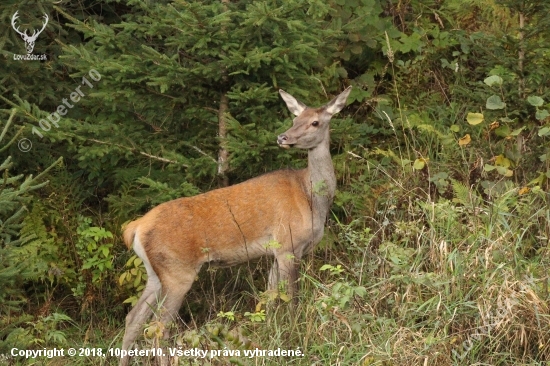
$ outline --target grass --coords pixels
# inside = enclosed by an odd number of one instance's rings
[[[403,202],[407,190],[395,186],[387,194],[389,204],[399,204],[409,211],[379,207],[374,221],[385,223],[375,231],[363,225],[360,220],[346,224],[334,224],[326,242],[302,264],[300,301],[295,308],[281,301],[267,304],[265,319],[255,322],[243,314],[254,311],[254,305],[260,301],[260,293],[251,291],[243,296],[235,293],[225,280],[217,299],[207,288],[217,285],[202,278],[181,311],[190,328],[181,325],[171,341],[183,350],[194,348],[205,350],[226,349],[240,350],[242,356],[199,359],[180,357],[181,365],[273,365],[283,363],[298,365],[546,365],[550,362],[549,254],[550,213],[545,192],[535,190],[523,196],[511,185],[492,200],[484,199],[465,185],[453,182],[454,199],[431,202],[409,194]],[[121,338],[122,318],[113,317],[86,328],[45,327],[44,333],[60,331],[68,335],[63,347],[118,347]],[[306,355],[302,357],[244,357],[244,349],[256,350],[299,349]],[[84,357],[71,360],[73,364],[100,365],[117,364],[114,358]],[[140,340],[139,349],[150,349],[155,343],[154,321],[149,326],[149,338]],[[215,311],[233,311],[234,320],[216,316]],[[53,365],[62,364],[61,359],[42,359],[39,364]],[[135,364],[154,364],[153,358],[134,358]],[[216,309],[196,307],[201,304],[215,303]],[[53,347],[57,342],[47,341],[40,347]],[[247,287],[242,278],[236,288]],[[25,364],[21,359],[7,364]]]
[[[260,289],[265,285],[266,268],[249,266],[217,272],[203,271],[180,312],[184,320],[171,340],[173,346],[183,349],[220,350],[228,349],[241,351],[240,357],[189,358],[180,356],[181,365],[273,365],[283,363],[301,365],[547,365],[550,361],[550,280],[547,272],[550,267],[550,211],[547,193],[537,187],[524,194],[513,182],[497,182],[491,192],[450,179],[445,194],[435,194],[423,172],[401,166],[392,171],[391,164],[370,169],[369,180],[378,184],[366,187],[360,178],[348,185],[356,200],[365,200],[359,208],[372,215],[354,215],[353,206],[346,209],[355,220],[348,223],[333,222],[318,250],[302,262],[301,290],[298,305],[294,307],[279,300],[261,305],[266,318],[254,307],[263,300]],[[96,306],[100,313],[77,322],[69,322],[63,317],[43,317],[33,323],[32,342],[27,348],[87,347],[107,349],[119,347],[123,330],[124,312],[119,305],[111,312]],[[304,357],[245,357],[244,350],[275,350],[279,348],[304,352]],[[88,356],[72,358],[71,363],[77,365],[115,365],[118,359]],[[152,320],[137,348],[150,349],[158,344],[156,323]],[[35,363],[18,358],[3,358],[5,364],[65,364],[65,358],[41,358]],[[135,364],[154,364],[154,358],[140,357],[133,359]],[[354,193],[354,182],[361,186]],[[218,318],[220,310],[227,314]]]

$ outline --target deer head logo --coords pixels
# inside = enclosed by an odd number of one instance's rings
[[[49,18],[47,14],[44,15],[45,22],[41,30],[37,32],[38,31],[34,30],[31,36],[27,35],[27,29],[23,32],[19,31],[19,27],[15,24],[18,17],[18,11],[12,16],[11,24],[13,28],[22,38],[24,40],[28,55],[32,53],[34,48],[35,42],[37,38],[45,28],[48,23]]]

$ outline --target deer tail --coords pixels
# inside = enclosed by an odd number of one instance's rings
[[[123,237],[125,245],[130,249],[132,248],[133,243],[136,231],[137,231],[138,225],[138,219],[127,224],[124,230]]]

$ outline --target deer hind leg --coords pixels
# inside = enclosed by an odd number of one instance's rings
[[[140,241],[139,234],[134,237],[133,249],[142,260],[146,269],[148,277],[147,283],[143,293],[135,306],[129,313],[126,318],[126,325],[122,345],[122,350],[129,350],[137,337],[142,332],[142,327],[157,307],[161,292],[161,283],[156,273],[151,266],[146,253]],[[120,360],[120,366],[128,365],[129,357],[125,357]]]
[[[161,290],[161,285],[159,279],[153,271],[152,274],[148,274],[148,280],[145,289],[138,302],[126,317],[126,324],[125,333],[123,338],[122,349],[127,350],[131,347],[137,337],[141,332],[143,325],[151,315],[157,306]],[[124,366],[128,364],[129,358],[126,357],[121,359],[120,365]]]
[[[296,295],[298,275],[298,267],[297,262],[299,259],[291,252],[283,252],[277,254],[269,275],[268,290],[272,290],[279,291],[279,285],[283,286],[283,291],[293,299]]]
[[[159,320],[164,329],[163,333],[163,337],[166,341],[171,337],[169,324],[177,319],[178,312],[185,296],[191,287],[199,270],[191,269],[180,269],[177,271],[172,271],[170,275],[166,275],[162,277],[163,297]],[[169,365],[170,363],[168,352],[165,352],[166,357],[160,357],[160,365]]]

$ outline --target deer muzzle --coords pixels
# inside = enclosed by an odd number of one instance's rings
[[[288,137],[286,134],[282,134],[278,136],[277,141],[278,145],[283,148],[287,149],[294,146],[294,144],[292,144],[288,143]]]

